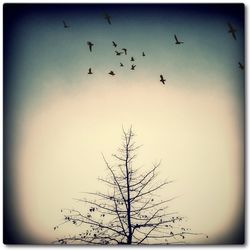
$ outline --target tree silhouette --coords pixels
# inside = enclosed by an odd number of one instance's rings
[[[188,235],[203,235],[200,233],[193,233],[190,228],[185,228],[180,224],[185,217],[176,216],[176,213],[167,213],[167,205],[173,198],[166,200],[158,200],[157,191],[172,182],[167,180],[160,182],[156,181],[158,170],[160,163],[156,164],[147,172],[141,173],[140,169],[133,166],[134,160],[136,156],[136,152],[140,147],[135,144],[134,139],[134,134],[131,128],[127,131],[123,131],[122,145],[118,150],[118,154],[113,154],[116,164],[111,166],[103,156],[104,161],[108,170],[108,174],[107,178],[99,178],[99,180],[106,184],[109,188],[109,192],[85,193],[94,197],[91,199],[76,199],[82,202],[88,207],[88,211],[84,213],[74,209],[65,209],[60,211],[64,214],[64,222],[54,227],[54,231],[66,223],[72,223],[76,226],[86,225],[84,232],[72,236],[68,236],[57,240],[55,243],[66,244],[133,244],[167,244],[186,243],[185,240]]]

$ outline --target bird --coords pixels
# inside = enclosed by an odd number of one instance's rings
[[[145,56],[145,53],[143,51],[142,56]]]
[[[89,45],[90,52],[92,52],[92,48],[94,44],[89,41],[87,43],[88,47]]]
[[[124,50],[125,55],[127,55],[127,49],[126,48],[122,48],[123,52]]]
[[[120,66],[123,67],[124,66],[123,63],[120,63]]]
[[[110,71],[109,74],[113,76],[116,74],[112,71]]]
[[[239,68],[242,70],[244,70],[244,66],[241,62],[237,63],[239,64]]]
[[[163,75],[160,75],[160,80],[164,85],[166,80],[166,79],[163,78]]]
[[[132,64],[134,65],[131,65],[131,70],[135,70],[136,65]]]
[[[90,67],[88,73],[89,74],[93,74],[92,70],[91,69]]]
[[[119,56],[124,52],[121,52],[115,51],[116,55]]]
[[[179,44],[177,45],[184,43],[183,41],[179,41],[176,35],[174,35],[175,41],[176,41],[175,44]]]
[[[66,23],[63,19],[64,28],[69,28],[70,26],[66,24]]]
[[[111,26],[111,16],[107,13],[106,12],[104,17]]]
[[[134,61],[134,58],[132,56],[130,61]]]
[[[114,47],[117,47],[117,45],[113,40],[112,42]]]
[[[236,39],[236,31],[237,31],[228,21],[228,26],[229,28],[228,33],[231,33],[235,41]]]

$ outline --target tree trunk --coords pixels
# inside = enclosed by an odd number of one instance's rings
[[[131,209],[130,198],[130,194],[129,171],[128,165],[129,155],[129,147],[131,136],[131,131],[130,129],[130,134],[128,138],[126,138],[126,156],[125,163],[126,173],[127,191],[127,213],[128,227],[128,231],[127,244],[132,244],[132,235],[131,218]]]

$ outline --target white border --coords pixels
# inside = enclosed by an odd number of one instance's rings
[[[49,0],[31,1],[11,0],[6,1],[2,1],[3,4],[6,3],[245,3],[245,29],[246,39],[245,43],[246,51],[245,61],[246,67],[246,125],[250,125],[249,124],[249,101],[247,97],[249,96],[249,89],[247,85],[249,79],[249,75],[247,71],[247,65],[249,54],[247,47],[248,36],[249,32],[249,28],[248,5],[246,0],[244,1],[235,0],[233,1],[227,1],[223,0],[219,1],[199,1],[195,0],[189,1],[185,0],[179,1],[170,1],[158,0],[155,2],[151,1],[139,0],[135,1],[129,0],[125,1],[123,0],[117,1],[111,0],[105,1],[101,0],[89,1],[85,1],[75,0],[71,2],[69,0],[53,1]],[[223,249],[231,247],[236,248],[248,248],[249,231],[248,230],[249,218],[250,217],[246,216],[246,229],[245,245],[238,245],[234,246],[230,245],[210,246],[185,246],[185,248],[190,248],[201,249],[205,247],[211,247],[217,249]],[[26,248],[28,245],[17,245],[5,246],[3,243],[3,231],[2,226],[0,230],[0,239],[1,243],[0,245],[0,249],[5,248],[11,247],[13,249]],[[247,180],[249,180],[249,171],[247,171],[248,163],[247,159],[246,168],[246,215],[247,215],[247,209],[249,206],[249,194],[248,189]],[[3,183],[1,183],[0,191],[1,199],[1,204],[0,209],[1,211],[0,224],[3,225]],[[3,118],[3,88],[0,88],[0,104],[2,116]],[[0,28],[1,36],[3,35],[3,6],[2,4],[1,12],[1,24]],[[43,248],[52,248],[55,246],[29,246],[28,249]],[[3,162],[3,144],[1,144],[1,148],[0,153],[1,162]],[[249,140],[249,135],[246,131],[246,144]],[[250,150],[246,147],[246,159]],[[1,79],[3,79],[3,70],[0,70]],[[1,48],[3,48],[3,38],[0,41]],[[150,246],[151,249],[155,249],[160,248],[155,246]],[[3,143],[3,135],[4,134],[0,133],[1,140]],[[174,248],[179,249],[184,246],[174,246]],[[3,69],[3,60],[1,60],[1,69]],[[67,248],[74,248],[74,246],[67,246]],[[93,249],[99,249],[96,247],[90,247]],[[118,247],[112,247],[112,249],[118,249]],[[1,129],[3,132],[3,122]],[[0,179],[3,180],[3,175],[1,171],[2,178]],[[102,248],[111,248],[102,246]],[[248,131],[248,126],[246,128]],[[3,50],[0,51],[3,53]]]

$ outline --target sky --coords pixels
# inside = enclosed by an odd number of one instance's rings
[[[209,239],[191,238],[192,244],[224,244],[242,242],[244,219],[244,116],[245,93],[244,72],[238,67],[238,62],[244,63],[244,6],[224,4],[218,5],[151,4],[116,5],[92,4],[73,5],[4,4],[4,230],[6,242],[48,244],[56,238],[68,233],[69,227],[55,232],[53,228],[61,219],[60,209],[66,207],[80,207],[72,198],[81,197],[81,192],[102,189],[96,178],[106,174],[101,152],[109,159],[119,146],[123,127],[128,128],[132,125],[139,145],[143,144],[136,163],[147,168],[154,162],[161,160],[161,176],[175,180],[174,184],[162,193],[163,197],[181,195],[172,205],[172,209],[186,215],[191,229],[209,234]],[[118,44],[117,51],[127,47],[128,55],[115,56],[112,40]],[[237,29],[237,41],[228,32],[228,21]],[[130,56],[135,58],[136,70],[131,70]],[[87,40],[94,43],[93,52],[88,51]],[[111,26],[104,18],[105,13],[111,14]],[[174,38],[175,33],[184,44],[176,45]],[[164,86],[160,81],[161,73],[167,81]],[[69,26],[68,30],[63,27],[63,19]],[[108,74],[111,69],[116,73],[115,77]],[[91,66],[93,75],[86,74]],[[120,62],[125,65],[121,69]]]

